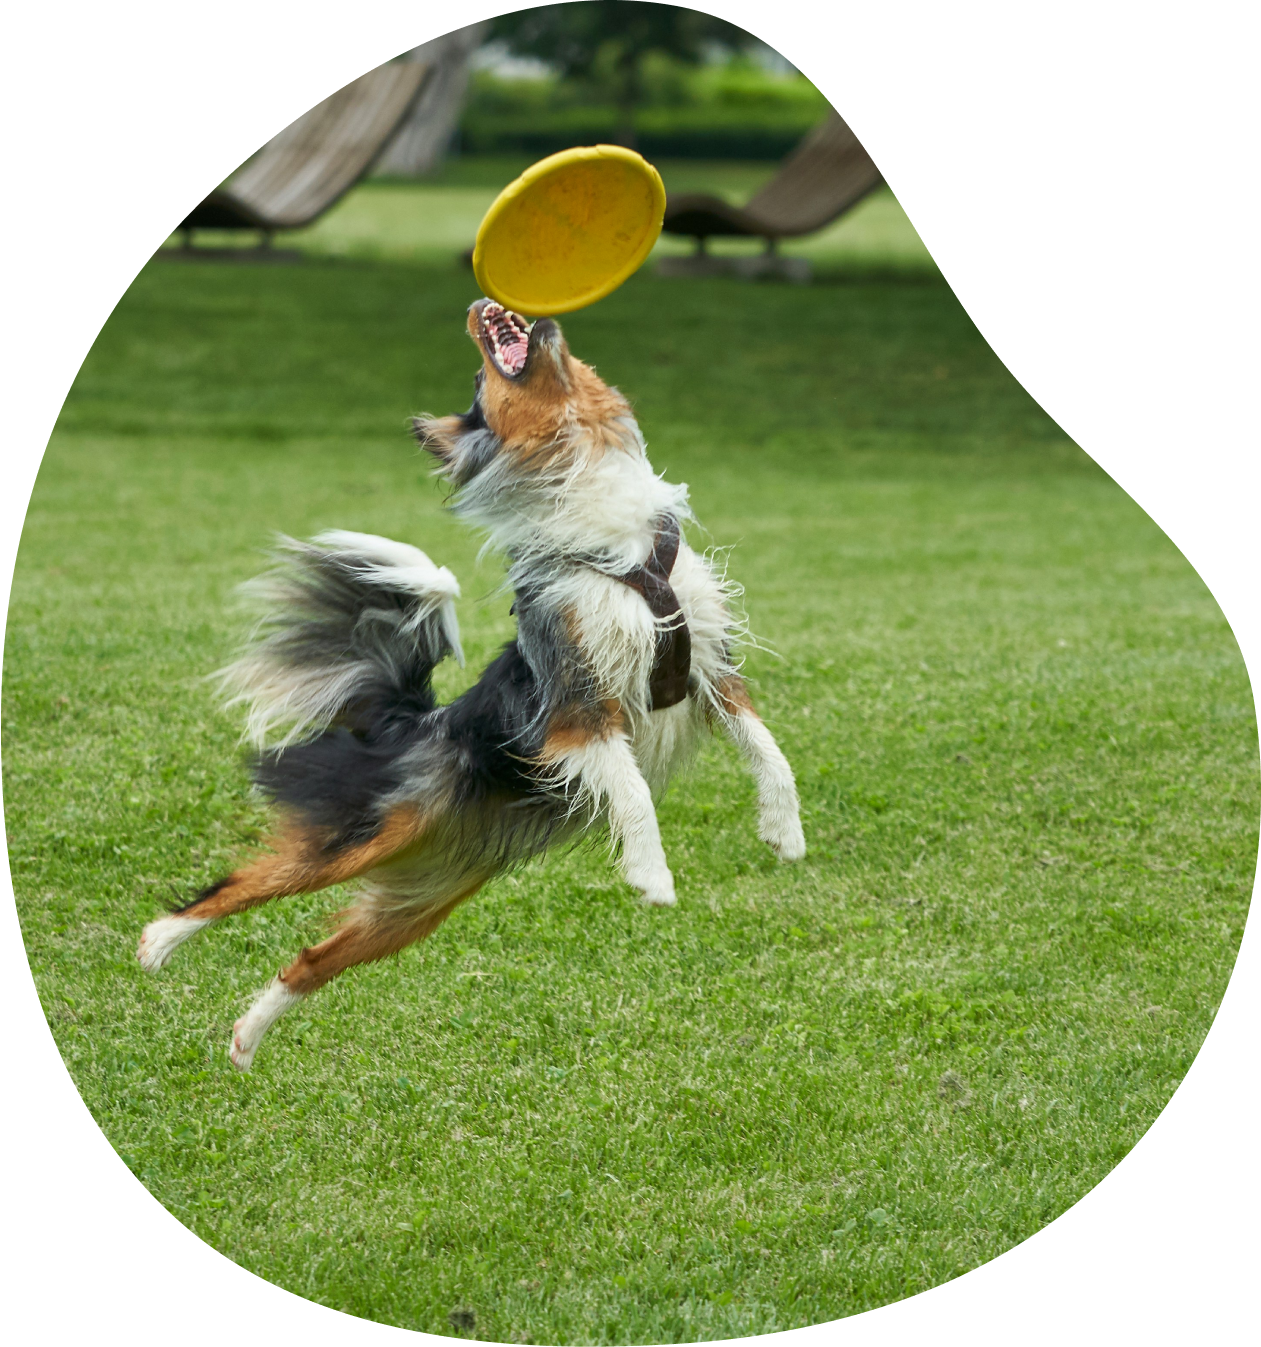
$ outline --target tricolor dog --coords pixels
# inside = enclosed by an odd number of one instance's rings
[[[450,508],[484,532],[507,561],[518,631],[472,688],[445,706],[436,703],[431,672],[449,654],[462,661],[453,601],[460,593],[454,576],[411,545],[363,534],[330,531],[309,542],[282,540],[276,569],[252,584],[263,614],[248,649],[223,673],[227,688],[247,709],[257,782],[277,807],[278,826],[270,851],[145,928],[137,954],[145,969],[159,969],[186,938],[224,917],[271,900],[356,880],[359,895],[329,939],[298,954],[235,1025],[230,1059],[247,1070],[267,1029],[289,1008],[352,965],[380,958],[421,939],[494,876],[596,827],[608,827],[624,878],[649,905],[671,906],[676,893],[652,803],[709,729],[720,728],[739,746],[758,784],[760,836],[787,862],[805,852],[793,771],[753,707],[732,653],[741,631],[731,607],[732,589],[707,558],[690,549],[680,528],[690,517],[685,490],[655,475],[628,401],[570,353],[556,321],[527,321],[486,299],[470,308],[467,329],[482,353],[475,400],[467,414],[415,420],[415,433],[452,489]]]

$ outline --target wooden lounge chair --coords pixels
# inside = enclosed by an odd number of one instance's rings
[[[779,273],[794,279],[808,279],[809,267],[804,260],[772,257],[778,240],[815,233],[856,204],[883,182],[880,172],[840,115],[834,111],[791,152],[775,176],[742,207],[733,206],[719,197],[702,193],[671,194],[668,198],[662,230],[695,238],[698,249],[695,258],[663,258],[658,268],[664,275],[707,274],[724,270],[753,275]],[[715,236],[762,237],[766,242],[766,258],[712,258],[705,255],[706,240]]]
[[[372,70],[323,101],[280,132],[187,216],[180,226],[187,247],[196,228],[261,230],[266,245],[275,230],[303,228],[324,213],[366,174],[411,112],[430,74],[431,66],[420,62],[391,62]]]
[[[464,103],[471,70],[470,59],[489,37],[491,22],[487,20],[447,33],[412,50],[402,59],[432,65],[433,72],[407,118],[372,168],[373,176],[420,178],[430,173],[439,166],[451,148]]]

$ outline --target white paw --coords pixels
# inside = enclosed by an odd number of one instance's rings
[[[799,817],[796,813],[789,815],[767,813],[762,816],[759,831],[759,835],[783,861],[790,862],[802,859],[806,853],[805,839]]]
[[[241,1071],[249,1070],[262,1039],[267,1031],[285,1011],[301,998],[287,988],[278,976],[259,996],[249,1011],[236,1021],[229,1056],[234,1066]]]
[[[137,951],[137,958],[144,969],[151,972],[159,970],[166,964],[177,947],[191,936],[209,924],[208,919],[172,915],[155,920],[145,927],[140,939]]]
[[[230,1059],[234,1067],[241,1071],[249,1070],[262,1037],[261,1033],[251,1034],[248,1022],[250,1017],[247,1015],[237,1020],[234,1025],[234,1033],[229,1052]]]
[[[644,883],[636,886],[640,888],[642,901],[649,906],[666,907],[675,905],[677,901],[673,878],[668,869]]]

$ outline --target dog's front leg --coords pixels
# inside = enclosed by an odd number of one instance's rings
[[[724,680],[717,690],[723,726],[746,760],[757,784],[759,799],[759,834],[783,861],[795,861],[804,857],[806,848],[794,775],[781,750],[753,707],[743,680],[734,675]]]
[[[577,787],[577,807],[606,811],[614,841],[620,848],[620,866],[627,881],[640,892],[645,903],[658,906],[674,905],[676,898],[673,879],[666,860],[650,790],[639,768],[629,742],[620,728],[577,741],[572,734],[558,734],[550,740],[545,756],[548,768],[570,791]]]

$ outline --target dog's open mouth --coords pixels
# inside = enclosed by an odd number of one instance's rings
[[[509,379],[518,379],[524,370],[529,352],[530,325],[519,315],[492,301],[483,306],[478,316],[479,337],[484,349],[491,358],[500,374]]]

